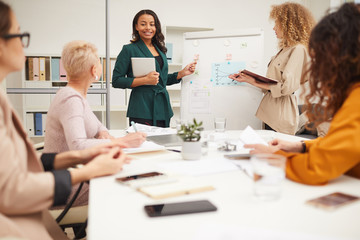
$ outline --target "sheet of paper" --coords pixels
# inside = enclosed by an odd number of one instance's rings
[[[238,170],[238,168],[230,161],[224,158],[220,158],[213,159],[209,158],[207,159],[198,160],[190,161],[180,161],[160,164],[159,166],[163,171],[168,172],[180,174],[193,176],[208,175],[221,172],[232,171]]]
[[[153,142],[149,141],[145,141],[140,147],[136,148],[125,148],[122,150],[126,153],[134,153],[147,152],[156,151],[165,150],[165,147],[157,144]]]
[[[176,129],[168,128],[163,128],[154,126],[150,126],[143,124],[136,123],[135,126],[138,132],[143,132],[147,134],[147,136],[165,135],[170,134],[176,134],[177,132],[177,130]],[[131,133],[135,132],[133,126],[130,126],[126,131],[129,133]]]
[[[240,136],[240,140],[245,144],[259,144],[268,145],[266,141],[265,140],[261,138],[261,136],[254,131],[252,127],[248,126],[247,126],[243,132],[242,132]]]
[[[250,160],[231,160],[231,162],[237,166],[242,170],[251,178],[253,178],[253,168],[251,163]]]

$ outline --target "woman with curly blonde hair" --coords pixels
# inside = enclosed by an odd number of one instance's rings
[[[300,4],[287,2],[280,5],[271,6],[270,19],[275,20],[274,30],[279,41],[279,52],[273,57],[268,65],[267,77],[278,80],[278,84],[270,84],[257,82],[254,78],[240,71],[239,74],[233,74],[228,77],[239,82],[246,82],[263,90],[264,96],[255,115],[265,123],[265,129],[272,130],[288,134],[295,134],[298,129],[299,115],[297,98],[294,92],[300,88],[303,73],[306,71],[309,60],[309,56],[306,48],[312,27],[315,25],[315,21],[310,11]]]
[[[330,128],[326,136],[303,142],[291,142],[275,139],[268,146],[262,145],[244,145],[253,149],[250,153],[274,153],[283,155],[287,157],[286,173],[288,178],[301,183],[316,185],[324,184],[346,173],[354,177],[360,178],[360,58],[360,4],[346,3],[337,11],[323,18],[312,32],[309,42],[309,50],[311,58],[311,66],[308,73],[310,90],[305,98],[308,107],[314,98],[318,98],[319,102],[315,106],[314,111],[309,113],[309,119],[317,125],[328,118],[332,117]]]

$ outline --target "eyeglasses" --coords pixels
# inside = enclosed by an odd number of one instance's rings
[[[15,38],[20,37],[23,47],[26,48],[29,46],[30,38],[30,33],[24,32],[26,33],[18,34],[7,34],[2,36],[2,38],[7,39]]]

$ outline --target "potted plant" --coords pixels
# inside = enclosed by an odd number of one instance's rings
[[[182,155],[183,159],[188,160],[195,160],[200,158],[202,154],[201,149],[201,145],[200,140],[201,136],[200,133],[203,129],[202,124],[204,123],[202,122],[197,122],[195,118],[194,117],[193,122],[194,123],[182,124],[180,129],[177,134],[181,137],[183,141],[182,148]]]

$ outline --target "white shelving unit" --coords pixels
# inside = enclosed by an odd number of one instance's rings
[[[214,28],[208,27],[181,26],[166,25],[162,27],[165,38],[166,43],[172,43],[173,50],[172,51],[172,60],[169,64],[169,73],[180,71],[185,65],[190,63],[183,63],[182,57],[184,41],[183,36],[185,32],[211,31]],[[180,118],[180,110],[181,88],[181,84],[173,84],[175,85],[167,86],[168,93],[169,91],[171,105],[173,109],[174,115],[170,123],[171,128],[176,126],[175,120]]]
[[[8,94],[9,98],[19,115],[28,131],[29,135],[35,143],[43,141],[43,135],[34,135],[34,131],[30,130],[30,129],[34,128],[34,122],[29,120],[28,114],[41,113],[46,113],[57,90],[62,87],[66,86],[67,81],[61,80],[56,80],[52,79],[52,73],[51,58],[60,58],[60,55],[56,54],[47,55],[41,54],[28,56],[28,58],[35,57],[44,57],[48,59],[47,64],[50,64],[47,67],[48,72],[46,76],[45,80],[29,80],[26,73],[29,69],[26,65],[23,70],[11,74],[7,77],[5,85],[8,88],[24,89],[24,94]],[[111,88],[110,89],[110,118],[114,124],[113,124],[112,128],[120,128],[124,129],[126,125],[127,98],[129,90]],[[103,93],[99,93],[97,94],[88,94],[87,98],[93,111],[100,121],[105,124],[106,119],[105,94]],[[100,81],[92,84],[90,90],[103,90],[106,88],[105,75],[105,71]],[[44,94],[38,94],[30,93],[30,89],[38,89],[34,92],[37,92],[42,89],[48,92]],[[119,119],[124,119],[124,121],[119,121]],[[111,58],[111,60],[115,60],[115,58]],[[53,94],[48,93],[52,91]]]

